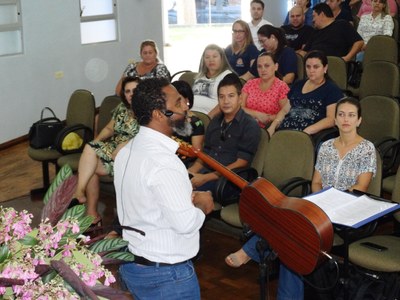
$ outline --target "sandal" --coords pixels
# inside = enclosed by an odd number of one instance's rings
[[[239,257],[237,253],[232,253],[226,257],[225,260],[226,264],[231,267],[236,268],[237,268],[247,263],[251,258],[247,256],[244,261],[241,262]]]

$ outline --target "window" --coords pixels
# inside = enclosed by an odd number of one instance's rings
[[[8,55],[22,53],[23,49],[22,44],[22,26],[20,8],[20,0],[0,0],[0,56],[4,55]]]
[[[116,0],[80,0],[81,30],[81,44],[87,44],[111,41],[116,41],[118,37],[116,7]]]

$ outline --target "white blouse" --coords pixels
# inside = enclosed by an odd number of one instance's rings
[[[385,35],[392,36],[394,27],[394,23],[392,17],[389,15],[387,15],[382,18],[381,14],[374,18],[372,14],[362,15],[357,29],[357,30],[363,39],[366,44],[367,44],[370,38],[375,35]]]

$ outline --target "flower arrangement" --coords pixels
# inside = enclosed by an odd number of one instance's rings
[[[60,212],[51,213],[35,228],[31,227],[33,215],[24,210],[18,213],[14,208],[4,208],[0,205],[0,299],[80,299],[85,296],[91,299],[98,299],[97,295],[111,299],[126,299],[126,294],[108,286],[115,281],[113,274],[104,266],[108,263],[120,263],[124,261],[131,261],[135,258],[130,252],[119,251],[128,244],[120,238],[112,239],[103,239],[104,235],[93,239],[83,234],[89,229],[94,217],[86,216],[84,205],[79,205],[65,210],[61,217],[53,217]],[[64,178],[55,183],[58,187],[52,187],[55,198],[48,197],[49,203],[72,188],[66,188],[72,183]]]

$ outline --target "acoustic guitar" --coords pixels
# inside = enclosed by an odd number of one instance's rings
[[[264,178],[260,177],[250,183],[245,180],[206,154],[186,143],[178,141],[180,145],[178,151],[182,156],[197,157],[237,186],[242,189],[239,204],[240,217],[243,222],[248,224],[252,230],[264,238],[283,263],[290,269],[302,275],[309,274],[327,257],[326,253],[330,251],[333,241],[333,227],[329,218],[321,208],[308,200],[286,196],[270,182]]]

